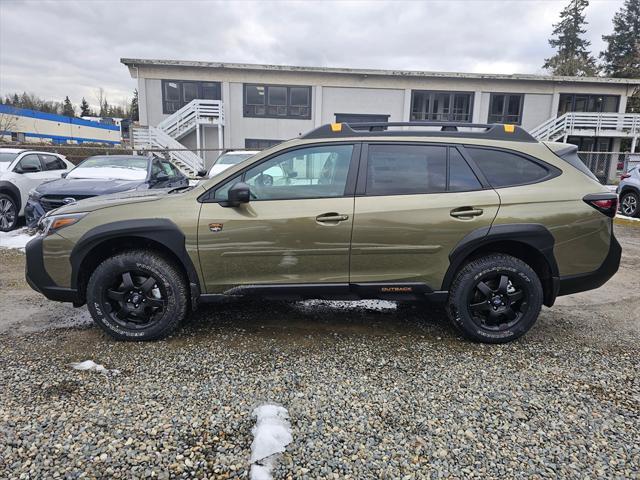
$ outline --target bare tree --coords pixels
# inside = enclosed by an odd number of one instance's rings
[[[11,134],[17,125],[18,121],[18,117],[12,114],[4,113],[0,113],[0,142],[5,141],[3,137],[7,134]]]
[[[104,109],[104,105],[106,101],[106,98],[104,88],[100,87],[95,90],[95,97],[99,107],[100,112]]]

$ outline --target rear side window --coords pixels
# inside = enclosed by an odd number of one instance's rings
[[[482,148],[466,147],[466,151],[470,153],[474,160],[486,177],[491,186],[495,188],[505,187],[533,183],[540,181],[549,175],[549,170],[535,162],[524,157],[507,151]]]
[[[444,192],[446,188],[447,147],[443,146],[417,145],[370,145],[367,166],[366,195],[389,195],[412,194]]]
[[[479,181],[465,160],[456,148],[450,148],[449,167],[449,186],[448,191],[456,192],[478,190],[483,189]]]

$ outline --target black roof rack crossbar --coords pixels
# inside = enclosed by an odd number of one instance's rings
[[[387,137],[410,136],[440,137],[445,136],[467,138],[528,142],[539,142],[521,127],[516,125],[467,123],[461,122],[435,122],[415,121],[413,122],[388,122],[342,123],[327,124],[319,127],[301,136],[300,139],[359,137]],[[438,130],[387,130],[388,127],[442,127]],[[459,130],[460,128],[481,130],[482,131]]]

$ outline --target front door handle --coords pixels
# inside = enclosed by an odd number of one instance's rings
[[[349,216],[348,215],[340,214],[333,212],[327,213],[317,216],[316,219],[317,222],[330,223],[335,223],[348,220]]]
[[[468,207],[462,207],[450,211],[450,215],[457,218],[464,217],[472,217],[479,216],[483,214],[483,210],[478,208]]]

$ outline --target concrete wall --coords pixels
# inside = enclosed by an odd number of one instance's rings
[[[553,108],[553,94],[525,94],[523,103],[522,118],[522,126],[526,129],[533,129],[550,118],[555,116],[557,112],[557,105]]]

